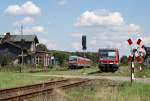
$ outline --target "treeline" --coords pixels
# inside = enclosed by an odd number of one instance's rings
[[[128,64],[128,57],[126,56],[122,56],[120,59],[120,65],[127,66]]]
[[[59,51],[53,50],[55,51],[50,51],[51,56],[54,56],[55,60],[59,63],[56,63],[61,66],[63,66],[67,65],[70,54],[69,52]]]
[[[80,52],[70,52],[60,51],[52,50],[54,51],[50,51],[51,55],[55,57],[55,59],[59,60],[58,61],[58,64],[62,66],[65,65],[67,65],[69,58],[69,56],[79,56],[88,58],[92,60],[93,62],[93,64],[95,64],[97,59],[98,59],[97,53],[93,52],[84,52],[86,53]]]

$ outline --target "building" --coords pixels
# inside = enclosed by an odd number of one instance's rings
[[[149,65],[150,67],[150,47],[145,47],[146,55],[144,60],[144,64],[147,65]]]
[[[49,66],[51,62],[51,57],[49,55],[50,53],[49,52],[41,51],[37,51],[35,55],[35,64],[38,65],[43,65],[45,67]]]
[[[48,52],[40,50],[38,50],[36,46],[39,44],[39,41],[36,35],[12,35],[8,32],[7,31],[6,35],[1,35],[0,38],[0,54],[5,54],[10,57],[13,63],[16,64],[22,64],[20,63],[34,65],[40,64],[47,67],[49,65],[50,61],[50,56]]]

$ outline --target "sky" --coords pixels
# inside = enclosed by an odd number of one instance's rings
[[[91,51],[96,52],[100,48],[119,48],[120,55],[128,55],[130,51],[129,50],[129,46],[127,43],[127,39],[131,38],[135,45],[137,38],[141,38],[145,46],[150,46],[150,27],[149,29],[150,23],[150,13],[148,13],[150,8],[150,1],[146,0],[29,0],[3,0],[0,4],[0,32],[2,36],[5,32],[10,32],[13,34],[20,34],[20,26],[23,25],[23,34],[32,34],[37,35],[40,43],[45,43],[50,50],[74,51],[82,51],[81,43],[81,39],[82,35],[87,35],[87,51]]]

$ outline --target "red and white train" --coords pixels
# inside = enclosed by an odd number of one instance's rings
[[[91,61],[90,59],[77,56],[69,56],[69,60],[68,64],[69,68],[79,68],[86,67],[90,67],[92,62]]]
[[[99,64],[99,69],[103,72],[112,71],[113,72],[117,70],[118,70],[119,66],[119,52],[117,48],[115,49],[99,49],[98,54],[99,59],[97,61]]]

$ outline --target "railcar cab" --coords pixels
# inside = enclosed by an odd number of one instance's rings
[[[99,49],[98,53],[98,57],[99,57],[97,61],[99,64],[99,69],[103,72],[110,71],[114,72],[114,71],[118,70],[119,64],[119,54],[118,49]]]
[[[69,60],[68,64],[69,68],[76,67],[77,65],[78,57],[76,56],[69,56]]]

